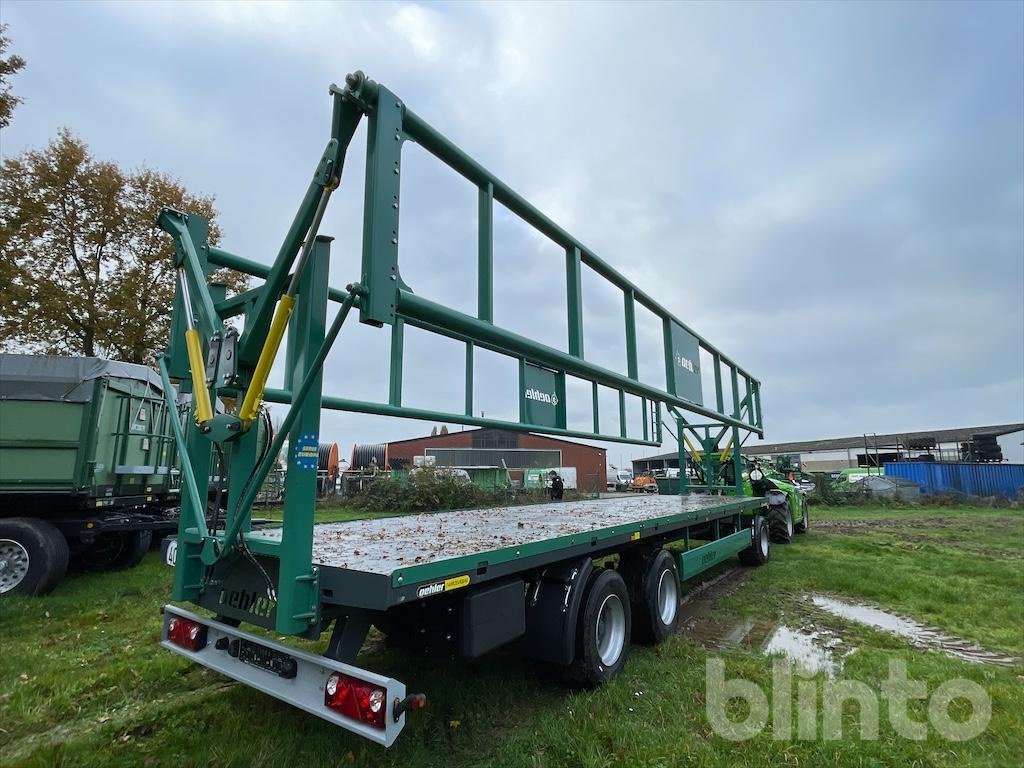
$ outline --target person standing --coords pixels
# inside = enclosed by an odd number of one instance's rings
[[[563,499],[564,489],[564,483],[561,477],[556,472],[551,471],[550,475],[551,479],[550,484],[550,498],[554,501],[560,501]]]

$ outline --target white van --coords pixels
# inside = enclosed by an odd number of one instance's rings
[[[633,479],[633,475],[630,470],[622,469],[607,469],[607,481],[606,486],[608,491],[627,490]]]

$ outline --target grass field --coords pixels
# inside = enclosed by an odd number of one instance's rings
[[[724,659],[728,676],[743,676],[770,692],[771,662],[756,648],[739,646],[710,653],[684,633],[655,648],[635,648],[623,675],[599,691],[571,691],[535,665],[500,652],[472,664],[423,660],[384,649],[379,637],[371,636],[358,663],[393,676],[428,694],[429,708],[413,716],[396,745],[387,751],[189,663],[159,647],[159,607],[168,597],[171,573],[152,552],[141,566],[129,572],[71,576],[47,598],[0,600],[0,764],[45,765],[404,766],[779,766],[1020,766],[1024,752],[1024,666],[1005,668],[972,664],[912,647],[898,637],[820,616],[854,652],[846,657],[842,676],[878,688],[891,659],[905,659],[912,677],[927,683],[929,693],[951,677],[977,681],[992,698],[992,719],[986,731],[968,742],[945,742],[931,728],[922,742],[898,737],[883,715],[878,740],[860,740],[855,729],[856,707],[845,712],[843,738],[833,741],[772,739],[771,728],[740,744],[714,734],[705,713],[705,662],[711,653]],[[726,622],[746,617],[766,623],[806,614],[806,594],[819,593],[867,601],[993,649],[1024,657],[1024,518],[1019,510],[846,508],[814,511],[812,532],[786,547],[773,547],[772,559],[720,599],[715,614]],[[911,706],[912,717],[928,722],[924,702]],[[328,519],[349,519],[351,512],[332,509]],[[963,718],[967,711],[955,701],[950,713]]]

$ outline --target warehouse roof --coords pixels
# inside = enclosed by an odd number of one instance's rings
[[[964,442],[979,434],[994,435],[999,436],[1024,431],[1024,423],[1012,423],[1008,424],[988,425],[873,435],[869,434],[867,438],[870,449],[904,446],[911,442],[932,438],[938,443]],[[865,438],[863,434],[855,436],[796,442],[748,445],[744,447],[743,452],[752,455],[767,455],[864,448]],[[674,451],[647,457],[640,460],[676,458],[678,454]]]

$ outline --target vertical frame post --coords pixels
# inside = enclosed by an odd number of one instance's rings
[[[730,368],[730,376],[732,392],[733,408],[733,417],[736,419],[740,419],[740,397],[738,383],[738,375],[736,367],[733,364]]]
[[[634,292],[629,288],[623,291],[624,299],[624,309],[627,371],[627,376],[638,381],[638,373],[635,308]]]
[[[389,404],[397,407],[401,406],[404,348],[404,321],[400,318],[395,318],[391,333],[389,392]]]
[[[399,99],[384,87],[379,87],[377,107],[368,119],[363,243],[361,281],[366,293],[360,300],[360,321],[377,326],[394,321],[398,282],[398,262],[401,147],[404,137],[402,130],[404,107]]]
[[[474,368],[474,344],[468,341],[465,346],[465,407],[464,411],[466,416],[473,416],[473,398]]]
[[[722,382],[721,361],[721,357],[716,351],[713,355],[713,362],[714,378],[716,393],[716,403],[718,412],[724,414],[724,395]]]
[[[478,203],[478,318],[493,324],[493,184],[489,181],[479,186]]]
[[[582,304],[581,267],[581,255],[578,247],[572,246],[566,249],[566,275],[568,326],[568,350],[569,354],[579,358],[584,356]]]
[[[319,443],[323,373],[320,369],[292,427],[286,459],[285,501],[280,556],[276,630],[288,634],[319,634],[313,629],[319,620],[318,570],[311,563],[316,499],[317,462]],[[296,305],[291,320],[294,326],[294,339],[300,341],[292,350],[288,384],[292,392],[298,391],[312,368],[313,361],[325,338],[328,290],[330,238],[317,237],[310,255],[310,262],[301,279]]]
[[[742,476],[743,468],[739,428],[734,426],[732,429],[732,449],[733,453],[732,457],[734,472],[734,478],[735,492],[737,496],[743,496],[743,480]]]
[[[676,417],[676,433],[678,445],[679,485],[680,494],[688,493],[689,487],[689,483],[686,470],[688,463],[687,458],[688,454],[685,439],[685,430],[686,423],[682,417]]]

